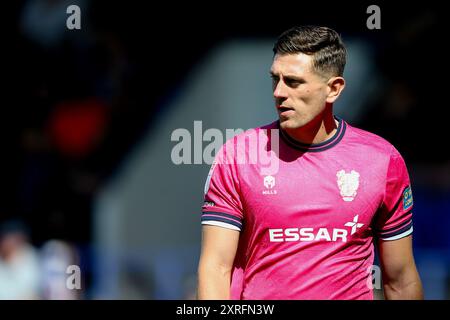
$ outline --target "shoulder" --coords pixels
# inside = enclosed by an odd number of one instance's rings
[[[400,152],[395,148],[396,147],[384,138],[374,133],[365,130],[360,128],[355,127],[347,123],[347,138],[350,143],[362,149],[361,151],[380,154],[390,158],[391,157],[401,157]]]
[[[270,130],[272,129],[279,130],[278,121],[276,121],[272,122],[272,123],[252,128],[248,129],[241,133],[237,134],[231,138],[227,139],[227,140],[224,145],[226,146],[233,145],[240,145],[239,141],[240,142],[243,142],[245,138],[248,141],[252,141],[247,139],[257,138],[268,137],[266,136],[270,135]]]
[[[244,156],[250,152],[254,154],[255,150],[259,150],[260,146],[269,142],[271,138],[271,129],[279,130],[278,121],[271,122],[273,123],[248,129],[243,132],[236,134],[232,137],[227,139],[218,152],[216,156],[216,162],[221,163],[235,163],[235,158],[237,157]]]

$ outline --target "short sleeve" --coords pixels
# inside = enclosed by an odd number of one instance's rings
[[[385,190],[383,202],[377,215],[374,228],[377,237],[383,240],[396,240],[407,236],[413,233],[412,212],[413,202],[411,185],[407,168],[403,158],[398,151],[393,148],[390,158],[386,176]]]
[[[204,195],[204,203],[202,209],[202,216],[201,220],[203,225],[214,225],[223,227],[234,230],[241,231],[243,222],[243,213],[242,204],[240,199],[239,184],[236,166],[231,157],[226,154],[225,149],[226,143],[218,153],[211,167],[205,184]]]

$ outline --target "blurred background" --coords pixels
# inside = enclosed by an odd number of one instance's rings
[[[277,118],[273,106],[269,70],[272,58],[272,45],[281,32],[295,25],[307,24],[326,25],[340,32],[350,53],[346,70],[347,88],[335,107],[335,113],[353,125],[378,134],[394,144],[405,159],[412,179],[414,203],[414,239],[415,255],[427,299],[448,299],[450,294],[450,163],[444,75],[446,31],[442,20],[444,10],[428,2],[422,5],[375,3],[280,3],[247,5],[226,3],[146,5],[141,1],[16,0],[6,13],[12,18],[3,50],[6,54],[3,72],[4,82],[1,135],[2,140],[0,222],[0,299],[190,299],[195,297],[196,273],[201,237],[200,219],[204,184],[210,164],[194,159],[195,151],[206,147],[211,142],[202,136],[207,129],[247,129],[271,122]],[[172,150],[180,141],[171,138],[173,131],[184,128],[190,133],[191,164],[175,165],[172,160]],[[66,8],[74,3],[81,8],[81,29],[68,30]],[[367,29],[367,6],[377,4],[381,10],[381,30]],[[78,265],[81,271],[80,289],[68,290],[69,265]],[[201,127],[194,128],[194,121],[201,121]]]

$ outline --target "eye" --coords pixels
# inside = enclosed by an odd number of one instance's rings
[[[287,86],[294,88],[299,86],[299,85],[303,83],[304,82],[296,79],[286,78],[284,80]]]

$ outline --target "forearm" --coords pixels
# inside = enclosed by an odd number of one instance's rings
[[[204,266],[200,265],[198,275],[198,300],[226,300],[230,299],[230,279],[231,271],[228,269],[215,266]]]

